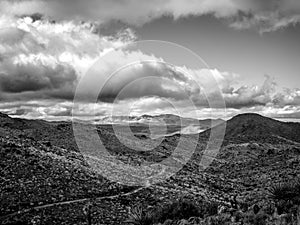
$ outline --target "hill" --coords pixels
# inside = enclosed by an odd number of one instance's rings
[[[287,122],[283,122],[257,114],[253,113],[248,113],[235,116],[226,122],[225,142],[239,143],[251,141],[266,142],[270,143],[292,141],[300,143],[300,123]],[[210,129],[209,131],[204,132],[204,136],[209,135]],[[211,129],[220,129],[220,126],[216,126]]]

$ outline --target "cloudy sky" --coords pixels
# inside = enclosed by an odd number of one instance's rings
[[[296,0],[189,0],[156,0],[150,1],[134,0],[10,0],[0,0],[0,111],[16,116],[53,120],[70,119],[73,110],[75,117],[87,119],[94,116],[101,117],[108,116],[112,110],[121,116],[129,107],[131,115],[170,113],[180,112],[182,116],[213,117],[229,117],[239,113],[256,112],[271,117],[300,118],[300,44],[300,2]],[[172,48],[155,45],[147,50],[140,48],[127,49],[131,44],[143,40],[158,40],[175,43],[191,50],[206,62],[201,65],[193,67],[191,58]],[[221,105],[208,103],[208,99],[214,101],[219,90],[226,105],[226,116]],[[80,104],[72,105],[76,89],[83,80],[83,84],[79,94]],[[95,105],[89,98],[105,83]],[[94,73],[88,79],[84,79],[91,69]],[[110,75],[116,71],[115,76],[110,79]],[[170,60],[177,63],[168,64]]]

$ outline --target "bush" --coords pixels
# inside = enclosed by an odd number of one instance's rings
[[[286,183],[276,184],[272,187],[269,189],[269,193],[270,197],[274,200],[279,215],[286,213],[290,213],[291,209],[295,206],[296,206],[300,205],[300,181],[295,181],[297,182],[292,182]]]
[[[214,202],[211,203],[207,202],[202,202],[198,203],[182,198],[175,201],[164,205],[154,210],[149,211],[145,209],[144,210],[142,206],[138,206],[129,211],[129,218],[127,221],[127,223],[135,225],[148,225],[158,223],[163,223],[168,220],[172,221],[187,220],[191,218],[202,218],[215,215],[218,213],[218,204]]]
[[[246,214],[244,219],[243,219],[246,224],[257,225],[266,225],[266,222],[269,217],[270,216],[263,212],[256,213],[256,215],[253,211],[253,213],[250,213]]]
[[[197,205],[193,202],[188,200],[182,199],[179,200],[164,206],[160,208],[156,214],[157,218],[159,218],[159,222],[163,222],[167,220],[168,219],[173,220],[188,219],[192,217],[202,217],[201,211]]]
[[[218,214],[218,212],[219,204],[215,202],[202,202],[201,205],[201,214],[206,217],[207,216],[212,216]]]
[[[269,189],[269,193],[271,198],[276,201],[293,201],[298,200],[299,202],[300,192],[300,183],[298,182],[293,182],[291,183],[286,183],[276,184]]]
[[[133,225],[151,225],[155,223],[155,218],[152,213],[145,210],[145,208],[144,210],[140,204],[139,206],[135,207],[129,211],[129,218],[126,222]]]

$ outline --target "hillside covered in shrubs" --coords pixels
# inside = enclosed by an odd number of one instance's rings
[[[190,161],[177,173],[163,182],[146,187],[125,186],[111,181],[103,177],[87,163],[83,154],[78,151],[72,132],[72,124],[68,122],[52,122],[16,119],[0,113],[0,224],[139,224],[233,224],[283,224],[299,224],[299,214],[300,144],[298,140],[300,132],[299,123],[284,123],[257,115],[247,114],[236,117],[228,121],[225,139],[218,155],[209,168],[201,170],[199,163],[207,143],[208,130],[198,135],[181,135],[185,142],[199,139],[197,147]],[[114,135],[113,130],[110,125],[102,125],[97,127],[100,137],[111,153],[126,163],[157,162],[169,156],[178,142],[179,135],[167,137],[153,152],[136,152],[121,144]],[[146,127],[132,127],[132,131],[138,133],[137,137],[148,138]],[[141,137],[141,132],[145,132],[145,136]]]

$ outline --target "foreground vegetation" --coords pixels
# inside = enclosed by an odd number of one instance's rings
[[[215,202],[198,202],[182,198],[173,202],[149,211],[140,205],[132,209],[129,214],[128,224],[137,225],[151,225],[155,224],[160,225],[239,225],[300,225],[300,181],[295,182],[275,184],[268,190],[269,200],[260,205],[255,204],[250,206],[245,202],[238,202],[234,197],[231,201],[229,206],[222,205]]]

